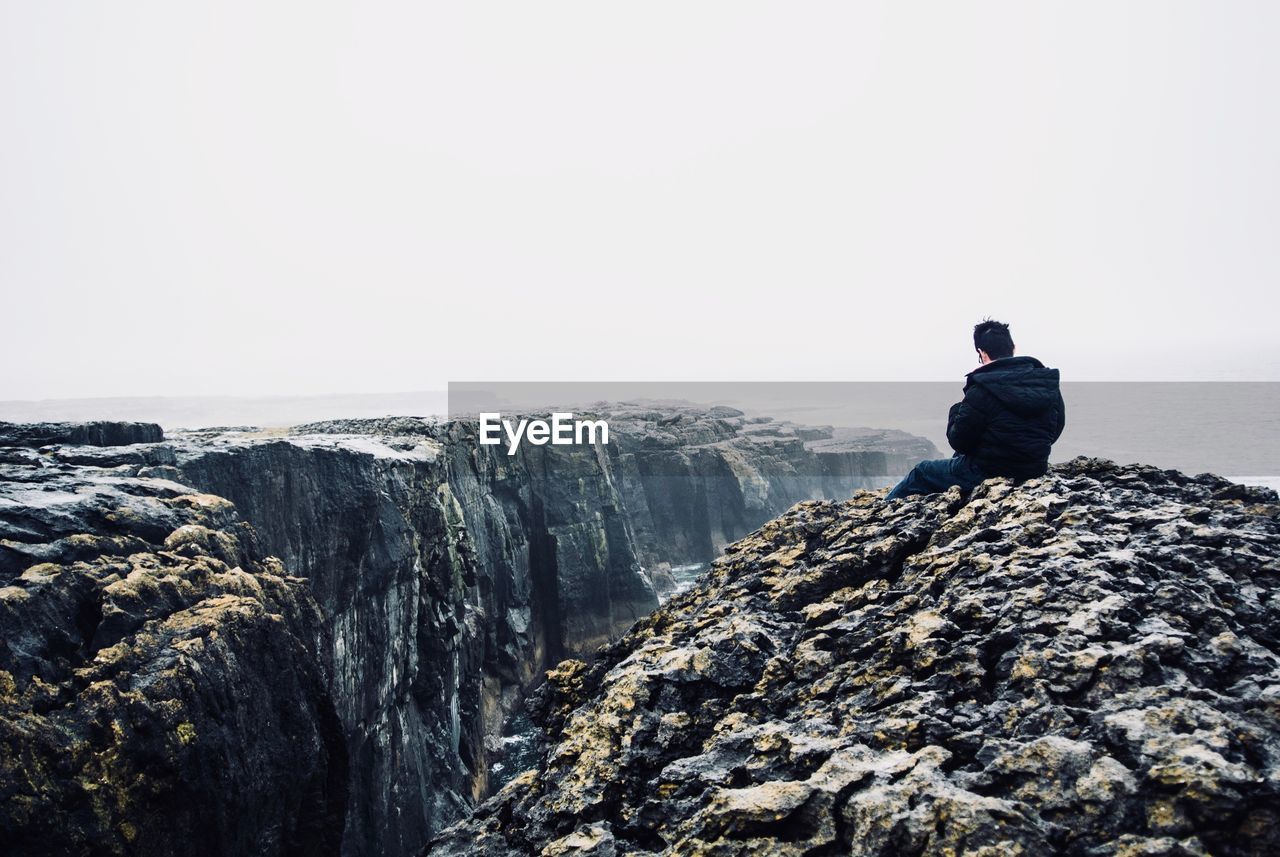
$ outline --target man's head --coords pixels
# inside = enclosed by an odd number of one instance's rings
[[[986,319],[975,326],[973,335],[975,348],[979,355],[980,362],[984,364],[1013,355],[1015,347],[1007,324],[992,320]]]

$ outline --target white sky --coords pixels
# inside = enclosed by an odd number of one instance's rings
[[[987,313],[1011,321],[1018,344],[1078,380],[1280,379],[1280,157],[1280,2],[753,3],[749,2],[217,3],[0,1],[0,399],[132,395],[372,392],[440,387],[448,380],[882,380],[956,378],[972,367],[969,326]]]

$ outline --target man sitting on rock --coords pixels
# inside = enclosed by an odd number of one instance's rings
[[[1015,356],[1015,347],[1007,324],[987,319],[974,327],[974,343],[981,365],[968,374],[963,400],[951,406],[946,436],[955,453],[951,459],[920,461],[886,497],[891,500],[913,495],[941,492],[954,485],[969,490],[988,477],[1010,477],[1021,480],[1045,474],[1052,444],[1060,437],[1065,425],[1065,405],[1059,389],[1059,372],[1028,356]]]

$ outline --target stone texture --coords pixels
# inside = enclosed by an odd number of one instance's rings
[[[489,789],[485,737],[496,733],[540,671],[567,654],[584,654],[617,636],[658,604],[652,588],[639,568],[605,459],[589,448],[534,448],[514,458],[478,448],[469,425],[419,426],[417,436],[402,430],[384,436],[382,422],[369,426],[378,434],[322,431],[277,437],[229,436],[174,441],[182,479],[234,500],[286,566],[306,576],[325,617],[328,665],[353,764],[347,839],[347,854],[413,853],[439,826],[464,814]]]
[[[545,740],[541,761],[432,843],[427,854],[895,854],[1258,855],[1280,853],[1280,509],[1274,492],[1150,468],[1080,458],[1020,487],[990,479],[966,499],[958,492],[885,504],[881,494],[863,493],[844,503],[804,502],[731,547],[700,586],[671,600],[589,664],[570,660],[555,668],[530,703]]]
[[[496,735],[544,670],[566,657],[586,657],[658,606],[651,570],[662,563],[699,560],[801,498],[836,495],[911,466],[904,461],[922,442],[909,436],[864,434],[844,443],[828,429],[812,429],[815,440],[845,445],[821,455],[809,451],[791,424],[750,422],[735,410],[615,405],[598,413],[611,421],[611,444],[600,447],[522,445],[517,455],[477,443],[475,423],[396,417],[316,423],[281,432],[189,432],[170,439],[178,478],[234,501],[285,565],[308,579],[325,618],[333,692],[348,738],[352,775],[346,854],[410,854],[442,827],[463,815],[490,792],[487,737]],[[752,426],[772,429],[769,437],[745,434]]]
[[[161,427],[153,423],[105,421],[92,422],[0,423],[0,447],[37,447],[55,444],[106,447],[159,442],[163,435]]]
[[[229,499],[252,526],[255,555],[303,579],[318,611],[307,641],[336,714],[349,766],[342,852],[348,855],[414,854],[437,830],[461,817],[489,793],[489,747],[530,686],[562,658],[588,656],[658,606],[653,580],[660,565],[705,557],[804,496],[830,496],[887,476],[910,437],[860,434],[849,446],[833,432],[745,418],[735,410],[630,405],[607,412],[617,427],[614,443],[598,448],[523,445],[518,455],[476,443],[474,424],[402,417],[317,423],[292,429],[216,428],[175,433],[167,439],[118,424],[88,428],[8,425],[0,451],[4,478],[16,486],[0,526],[0,557],[17,574],[40,562],[60,563],[96,556],[122,513],[145,529],[145,538],[127,549],[152,552],[189,521],[138,498],[149,492],[199,494]],[[74,476],[78,485],[132,485],[109,498],[86,501],[61,532],[60,480]],[[276,681],[270,663],[241,658],[234,664],[247,688]],[[147,588],[153,612],[180,611],[188,606],[163,586]],[[835,443],[842,448],[813,453],[809,443]],[[141,743],[128,751],[140,757],[149,751]],[[250,538],[250,530],[234,529],[236,540]],[[219,679],[235,683],[231,665]]]
[[[142,855],[337,854],[341,843],[347,779],[345,746],[317,649],[321,616],[303,581],[287,575],[277,560],[264,557],[253,530],[240,520],[230,502],[173,483],[32,457],[12,456],[0,467],[0,837],[5,855]]]

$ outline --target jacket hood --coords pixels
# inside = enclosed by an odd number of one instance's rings
[[[978,368],[968,374],[968,383],[980,385],[1013,412],[1021,416],[1030,417],[1042,413],[1057,404],[1059,395],[1059,370],[1045,367],[1038,359],[1027,356],[1014,356],[994,361]]]

